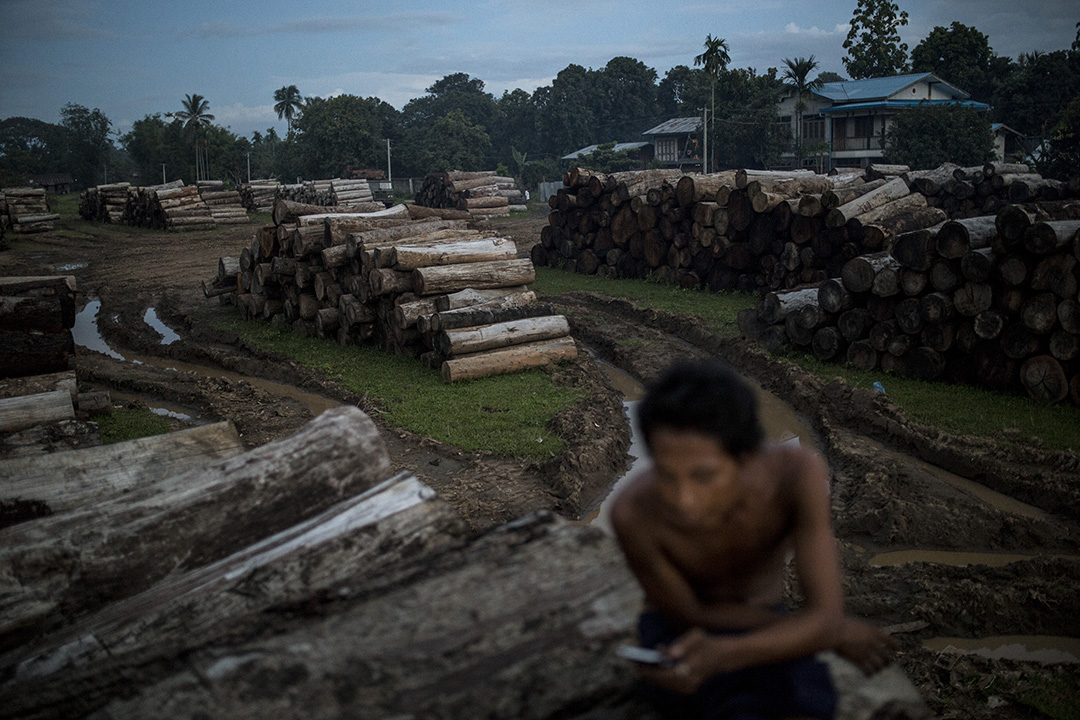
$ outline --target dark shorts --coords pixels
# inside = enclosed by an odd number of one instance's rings
[[[827,666],[813,657],[799,659],[739,670],[713,677],[692,695],[678,694],[651,686],[647,692],[664,716],[713,720],[763,720],[776,718],[803,717],[831,720],[835,713],[837,698]],[[658,612],[649,610],[640,615],[639,630],[641,644],[646,647],[670,644],[684,631],[671,625]],[[718,635],[738,633],[714,632]]]

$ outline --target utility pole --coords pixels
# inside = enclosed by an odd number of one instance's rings
[[[162,162],[162,185],[166,184],[166,164]]]
[[[387,148],[387,168],[388,180],[391,184],[391,190],[392,188],[392,177],[391,154],[391,141],[388,137],[386,140]]]
[[[703,139],[702,164],[703,174],[709,174],[708,151],[708,108],[703,108],[703,120],[702,131]]]
[[[247,153],[247,177],[249,185],[251,182],[251,178],[250,155],[250,150]]]

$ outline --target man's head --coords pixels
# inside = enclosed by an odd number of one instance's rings
[[[683,359],[675,362],[650,386],[638,409],[639,424],[647,445],[651,448],[653,432],[659,428],[691,431],[714,438],[726,452],[737,458],[754,451],[761,445],[764,435],[758,418],[756,397],[753,391],[731,368],[715,360],[695,361]]]

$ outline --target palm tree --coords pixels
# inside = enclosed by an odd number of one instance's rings
[[[188,94],[182,102],[183,108],[172,115],[184,121],[184,128],[191,131],[194,137],[196,153],[196,181],[202,179],[204,171],[208,179],[209,175],[208,148],[205,157],[199,151],[199,130],[209,126],[214,119],[214,115],[208,113],[209,103],[204,97],[198,94]]]
[[[725,39],[719,38],[714,39],[710,33],[705,42],[705,52],[695,57],[694,62],[695,66],[701,65],[706,73],[711,77],[710,126],[715,112],[715,87],[720,74],[730,62],[729,48]],[[706,128],[706,136],[710,129]]]
[[[806,100],[811,92],[821,89],[824,82],[819,78],[810,81],[809,76],[818,67],[818,63],[813,55],[806,58],[784,59],[783,62],[786,67],[782,79],[788,87],[795,91],[796,97],[795,109],[796,113],[796,125],[795,140],[796,156],[801,162],[802,156],[802,115],[807,106]]]
[[[279,119],[286,118],[288,131],[291,132],[291,123],[293,119],[303,106],[303,100],[296,85],[284,86],[274,92],[274,99],[276,102],[274,109]]]

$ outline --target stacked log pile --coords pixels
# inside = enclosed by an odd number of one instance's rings
[[[922,193],[931,207],[941,207],[953,219],[995,214],[1008,204],[1063,200],[1077,197],[1080,192],[1080,176],[1067,183],[1042,177],[1025,164],[993,163],[981,166],[961,168],[953,164],[946,163],[938,168],[926,171],[905,171],[900,174],[915,191]]]
[[[10,378],[69,370],[74,358],[74,343],[71,331],[75,320],[75,278],[70,276],[40,276],[36,277],[0,277],[0,378]]]
[[[537,265],[560,265],[581,273],[640,278],[651,276],[686,287],[706,286],[715,291],[789,288],[830,278],[847,259],[883,249],[898,227],[920,228],[944,221],[944,211],[929,208],[910,192],[904,180],[867,182],[858,175],[827,177],[808,172],[731,171],[709,175],[683,175],[677,171],[647,171],[601,175],[577,168],[565,176],[566,186],[548,200],[553,210],[531,257]]]
[[[9,187],[2,190],[5,200],[6,210],[0,220],[0,224],[6,223],[13,232],[20,233],[33,233],[51,231],[54,227],[53,222],[59,218],[59,214],[49,213],[45,191],[41,188],[17,187]]]
[[[415,203],[426,207],[464,210],[477,217],[491,217],[508,216],[511,211],[526,210],[524,195],[513,178],[499,176],[493,171],[472,172],[455,171],[442,173],[432,173],[426,176],[420,189],[415,196]]]
[[[278,198],[280,183],[274,179],[259,179],[240,185],[239,190],[242,205],[251,212],[264,213],[271,213],[274,203]]]
[[[1006,390],[1022,389],[1038,401],[1052,403],[1067,399],[1080,403],[1080,202],[1005,206],[995,215],[953,220],[931,228],[900,234],[890,250],[852,259],[835,276],[814,287],[766,294],[757,308],[739,319],[744,331],[775,347],[789,343],[805,347],[821,360],[848,362],[861,369],[877,368],[920,379],[944,379]]]
[[[137,189],[132,187],[129,182],[101,185],[89,188],[80,194],[78,208],[80,217],[87,220],[112,223],[116,224],[125,223],[129,203],[133,194]]]
[[[274,210],[275,225],[262,227],[236,258],[220,258],[217,275],[204,283],[204,293],[235,304],[245,318],[261,318],[288,325],[297,332],[336,339],[340,344],[376,343],[389,352],[421,358],[432,367],[439,367],[447,382],[515,371],[576,356],[566,319],[540,303],[525,286],[536,279],[532,261],[518,258],[514,242],[479,230],[470,220],[431,217],[421,208],[414,219],[412,206],[400,206],[375,213],[318,213],[322,208],[279,199]]]
[[[303,204],[328,207],[345,206],[352,208],[356,212],[372,212],[385,207],[380,203],[376,203],[368,181],[361,179],[354,180],[350,179],[335,178],[333,179],[307,181],[297,184],[279,186],[278,194],[279,198]]]
[[[215,224],[243,224],[248,222],[248,216],[238,191],[225,188],[224,181],[199,181],[198,186],[199,196],[208,207]]]

